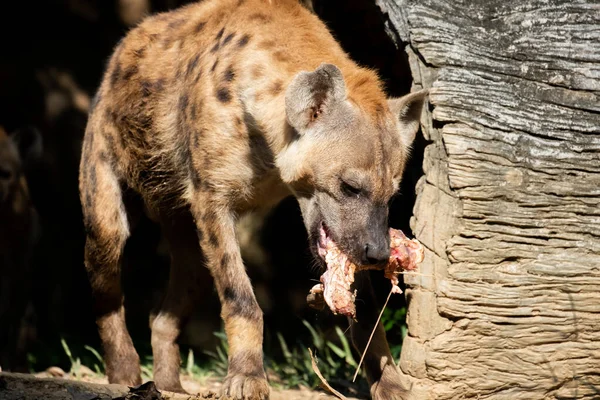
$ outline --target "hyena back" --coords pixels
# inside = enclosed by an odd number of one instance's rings
[[[103,346],[109,381],[131,385],[141,383],[139,359],[125,325],[119,263],[129,233],[132,207],[127,200],[131,191],[142,197],[148,215],[160,223],[171,250],[171,272],[166,296],[158,313],[151,319],[154,378],[159,388],[180,392],[178,338],[183,321],[190,314],[195,295],[207,281],[201,267],[205,264],[213,277],[222,306],[222,314],[229,345],[229,368],[222,392],[235,399],[264,399],[270,397],[262,357],[263,320],[243,264],[235,232],[236,218],[245,212],[274,205],[291,194],[298,199],[311,241],[311,249],[316,250],[318,231],[324,227],[358,264],[384,260],[389,254],[387,227],[388,201],[399,185],[410,144],[417,130],[425,93],[419,92],[394,100],[387,100],[376,73],[359,67],[347,56],[319,19],[293,0],[209,0],[148,18],[128,34],[115,49],[91,109],[83,146],[80,174],[80,191],[86,229],[85,263],[95,299],[97,322]],[[384,332],[380,326],[364,362],[374,398],[400,398],[405,391],[387,345]],[[353,323],[352,336],[357,349],[362,350],[376,319],[376,308],[369,296],[358,309],[358,323]]]

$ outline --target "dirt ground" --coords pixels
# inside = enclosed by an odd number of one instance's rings
[[[115,399],[132,400],[157,400],[161,399],[170,400],[182,400],[221,399],[215,394],[219,391],[220,383],[218,378],[208,378],[200,382],[185,376],[181,378],[185,390],[191,395],[184,395],[167,392],[145,391],[141,393],[132,391],[126,386],[107,383],[106,377],[85,376],[78,380],[74,380],[68,375],[61,377],[61,370],[51,371],[38,374],[0,373],[0,399],[5,400],[111,400]],[[271,388],[271,400],[328,400],[337,398],[320,391],[315,391],[307,389],[288,390]],[[348,397],[349,400],[359,400],[353,397]]]

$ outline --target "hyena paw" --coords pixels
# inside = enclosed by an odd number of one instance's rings
[[[270,389],[267,380],[262,376],[250,375],[237,374],[233,375],[228,375],[224,380],[221,394],[223,398],[237,400],[268,400],[270,395]]]
[[[403,400],[407,399],[410,391],[402,384],[400,375],[395,371],[387,368],[382,375],[379,381],[376,382],[371,385],[371,394],[373,400]]]
[[[184,389],[183,388],[179,380],[179,377],[177,377],[177,381],[166,382],[158,379],[157,378],[155,374],[155,379],[157,388],[160,390],[166,391],[183,394],[188,394],[188,392]]]
[[[373,400],[404,400],[408,399],[408,391],[400,385],[394,386],[388,386],[387,387],[379,386],[374,390],[371,391]]]

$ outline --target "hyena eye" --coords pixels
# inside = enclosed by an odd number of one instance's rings
[[[351,197],[357,197],[362,193],[361,189],[348,183],[344,181],[341,181],[341,190],[346,196]]]

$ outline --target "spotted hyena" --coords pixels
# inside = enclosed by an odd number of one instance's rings
[[[411,142],[419,126],[419,119],[426,94],[420,91],[398,99],[387,99],[377,74],[352,62],[321,21],[295,0],[209,0],[148,18],[130,32],[116,48],[91,108],[83,146],[80,174],[80,190],[87,234],[85,261],[95,299],[98,327],[104,349],[109,381],[131,385],[141,383],[139,359],[125,325],[119,263],[129,232],[132,213],[141,208],[130,200],[139,196],[148,215],[160,223],[171,250],[171,271],[168,289],[159,312],[151,318],[154,379],[159,388],[180,392],[178,336],[199,289],[207,280],[202,275],[205,265],[212,275],[222,306],[222,314],[229,345],[229,367],[222,391],[235,399],[268,399],[269,388],[263,366],[263,318],[241,258],[235,230],[236,219],[246,212],[272,206],[291,194],[297,198],[315,255],[322,226],[358,265],[386,260],[389,256],[388,203],[399,184]],[[404,390],[380,325],[366,355],[365,364],[374,399],[402,399]],[[359,304],[357,322],[352,325],[352,339],[358,350],[363,350],[378,313],[372,301]]]

